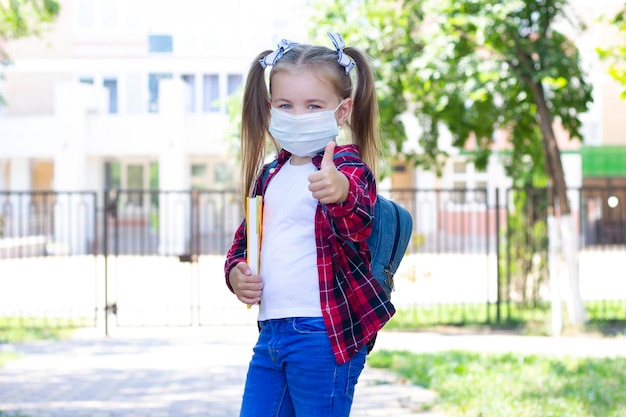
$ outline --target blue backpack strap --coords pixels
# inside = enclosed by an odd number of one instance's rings
[[[410,213],[396,202],[377,194],[377,199],[374,209],[374,219],[371,234],[366,240],[371,253],[371,268],[374,276],[389,297],[394,288],[393,278],[405,253],[407,247],[409,243],[412,231],[412,219]],[[334,157],[349,156],[359,157],[356,153],[346,149],[336,153]]]
[[[352,156],[358,158],[360,158],[360,156],[356,153],[346,149],[347,150],[342,150],[334,154],[334,158],[345,156]]]
[[[267,189],[267,185],[269,178],[269,176],[273,169],[275,169],[278,163],[278,158],[276,158],[262,168],[261,190],[254,190],[256,191],[256,195],[259,195],[264,194],[263,190]]]

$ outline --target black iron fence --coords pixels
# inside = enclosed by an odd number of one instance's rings
[[[235,230],[242,218],[242,208],[239,202],[239,194],[233,191],[168,191],[146,190],[110,190],[105,193],[103,215],[107,220],[101,222],[103,229],[101,234],[103,238],[98,245],[103,253],[122,255],[149,255],[180,256],[186,259],[203,255],[223,255],[231,243]]]
[[[23,192],[0,192],[0,259],[40,256],[91,254],[194,256],[225,253],[243,214],[238,191],[196,191],[128,190],[112,189],[99,196],[94,192],[59,192],[45,191]],[[524,241],[531,243],[544,239],[547,214],[547,190],[530,188],[499,191],[456,189],[399,189],[385,192],[411,212],[414,220],[414,234],[408,253],[481,253],[495,251],[499,230],[508,242],[516,230],[525,234]],[[626,245],[626,189],[594,187],[575,189],[569,191],[579,248],[609,249]],[[506,214],[518,216],[517,223]]]
[[[0,258],[17,258],[37,256],[92,254],[98,253],[95,241],[97,234],[97,223],[96,219],[97,201],[95,192],[58,192],[46,191],[24,192],[0,192]]]
[[[223,257],[243,216],[238,191],[179,191],[110,189],[101,194],[93,192],[0,192],[0,317],[76,317],[65,308],[79,299],[80,321],[95,325],[98,318],[115,314],[118,325],[169,324],[173,325],[214,324],[222,314],[214,310],[225,294],[219,257]],[[383,192],[408,209],[413,216],[414,230],[401,276],[406,282],[405,291],[400,284],[393,298],[398,305],[422,312],[415,317],[430,324],[474,321],[491,322],[521,319],[528,310],[545,308],[546,294],[550,287],[547,272],[547,190],[537,189],[479,190],[459,189],[404,189]],[[626,320],[626,292],[620,292],[626,281],[619,262],[626,253],[626,189],[595,188],[569,189],[576,244],[581,264],[581,291],[589,312],[602,319]],[[27,292],[41,293],[42,280],[49,286],[41,296],[50,310],[25,309],[15,300],[32,298]],[[603,279],[598,279],[590,269],[598,261],[607,271]],[[601,291],[589,282],[601,282],[605,289]],[[127,259],[148,261],[141,264],[131,264]],[[58,260],[72,258],[72,263],[59,264]],[[160,272],[170,277],[165,281],[157,277]],[[436,314],[437,310],[457,313]],[[156,264],[160,270],[148,272]],[[167,262],[173,259],[179,267]]]

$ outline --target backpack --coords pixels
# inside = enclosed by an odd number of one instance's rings
[[[388,297],[394,289],[394,276],[406,251],[412,232],[412,217],[406,209],[395,202],[377,194],[377,200],[374,210],[374,219],[371,234],[366,240],[371,252],[371,269],[374,276],[384,289]]]
[[[411,215],[408,211],[397,203],[378,194],[374,210],[374,219],[371,234],[366,240],[371,253],[371,270],[375,278],[383,288],[388,298],[394,289],[394,276],[406,251],[411,236],[413,224]],[[262,183],[264,187],[270,170],[279,162],[275,158],[266,168],[263,175]],[[352,155],[358,157],[354,152],[346,151],[336,152],[335,157],[343,155]]]
[[[370,236],[366,239],[371,253],[371,269],[375,278],[381,285],[389,299],[394,287],[394,276],[404,255],[410,239],[413,225],[410,213],[404,208],[395,202],[378,194],[374,209],[374,220]],[[367,344],[367,355],[373,350],[377,337],[376,333]]]

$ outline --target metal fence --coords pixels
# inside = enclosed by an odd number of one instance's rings
[[[101,253],[120,255],[149,255],[180,256],[185,259],[201,255],[224,254],[232,241],[235,230],[242,218],[242,208],[239,202],[239,194],[232,191],[169,191],[147,190],[110,190],[105,193],[103,214],[107,221],[102,221],[102,239],[97,243]]]
[[[91,326],[114,313],[116,325],[185,325],[226,323],[240,312],[222,300],[228,298],[223,281],[223,258],[244,215],[237,191],[179,191],[111,189],[99,194],[92,192],[0,192],[0,318],[61,318]],[[400,307],[420,312],[416,317],[431,324],[474,321],[493,322],[522,318],[519,306],[543,309],[549,285],[547,278],[547,190],[535,189],[484,190],[464,189],[403,189],[380,192],[407,207],[414,220],[413,236],[401,269],[393,300]],[[619,292],[626,278],[616,263],[626,252],[626,190],[594,187],[569,190],[581,265],[581,289],[589,311],[602,319],[626,320],[626,292]],[[607,270],[600,279],[590,267],[599,261]],[[440,315],[436,311],[456,311]],[[597,289],[599,281],[605,291]]]

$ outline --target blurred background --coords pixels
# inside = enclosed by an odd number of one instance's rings
[[[72,0],[20,2],[22,23],[4,1],[0,48],[4,55],[0,73],[0,315],[9,320],[47,318],[54,324],[103,325],[113,314],[118,325],[177,325],[249,322],[252,315],[231,314],[239,307],[224,300],[223,257],[242,215],[239,199],[238,128],[241,89],[256,54],[274,49],[281,38],[330,45],[326,31],[339,31],[347,42],[371,54],[377,73],[384,145],[380,190],[409,208],[414,218],[414,237],[397,277],[396,303],[407,310],[407,320],[420,324],[517,323],[538,321],[541,331],[560,332],[563,313],[572,324],[626,322],[626,275],[621,267],[626,251],[626,138],[623,127],[626,104],[619,69],[625,58],[611,48],[624,40],[623,20],[617,19],[624,1],[512,2],[353,1]],[[526,57],[533,65],[523,68]]]

